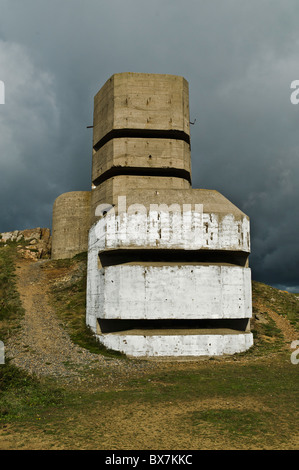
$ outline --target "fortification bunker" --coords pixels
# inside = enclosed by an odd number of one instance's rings
[[[134,356],[191,356],[232,354],[246,350],[254,344],[249,322],[252,315],[251,296],[251,273],[248,260],[250,252],[250,226],[248,217],[217,191],[191,188],[191,170],[188,84],[185,78],[171,75],[123,73],[113,75],[94,97],[92,176],[92,192],[67,193],[56,200],[53,213],[53,257],[69,257],[80,251],[88,250],[87,299],[86,322],[100,342],[110,348]],[[69,210],[75,199],[78,211]],[[86,235],[89,228],[88,242]]]

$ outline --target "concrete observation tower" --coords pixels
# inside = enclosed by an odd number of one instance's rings
[[[180,76],[154,74],[120,73],[112,76],[94,97],[94,105],[92,175],[92,191],[67,193],[55,200],[53,215],[53,258],[69,257],[81,251],[88,251],[87,303],[86,321],[100,342],[112,349],[121,351],[132,356],[196,356],[232,354],[244,351],[253,345],[253,337],[250,331],[251,305],[251,274],[248,261],[250,250],[250,230],[248,217],[217,191],[191,188],[190,128],[188,82]],[[74,202],[76,210],[68,211]]]

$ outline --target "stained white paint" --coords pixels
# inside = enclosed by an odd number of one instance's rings
[[[89,310],[96,318],[111,319],[198,319],[251,318],[251,278],[250,269],[237,266],[204,265],[160,266],[126,265],[108,266],[93,272],[90,277],[96,281],[89,285]]]
[[[180,212],[167,212],[152,210],[148,212],[139,210],[135,213],[127,212],[116,215],[112,210],[92,227],[93,237],[93,242],[97,242],[100,250],[136,247],[149,248],[196,250],[200,249],[217,250],[241,250],[250,253],[249,221],[247,217],[237,218],[231,213],[221,217],[217,214],[209,213],[203,213],[199,210],[187,210]]]

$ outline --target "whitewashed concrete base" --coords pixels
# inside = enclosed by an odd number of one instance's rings
[[[168,356],[178,357],[189,356],[213,356],[230,355],[248,350],[253,344],[253,334],[249,333],[228,334],[176,335],[169,334],[165,335],[149,335],[147,336],[135,334],[123,334],[110,333],[96,336],[100,343],[110,349],[121,352],[129,356],[137,357]]]
[[[229,319],[251,318],[252,314],[251,295],[251,269],[238,266],[206,265],[158,266],[125,265],[109,266],[100,270],[96,265],[92,271],[92,264],[88,268],[87,299],[87,316],[88,324],[91,325],[92,317],[104,319],[150,319],[220,319],[224,318]]]

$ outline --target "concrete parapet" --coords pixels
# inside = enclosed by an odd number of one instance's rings
[[[94,229],[100,241],[99,250],[110,250],[140,248],[162,250],[207,250],[211,251],[222,250],[234,252],[239,251],[249,255],[250,251],[250,229],[249,218],[241,211],[217,191],[187,189],[183,190],[134,190],[128,192],[128,196],[107,197],[108,204],[116,204],[101,220]],[[103,196],[103,213],[107,210]],[[100,208],[101,204],[94,206]]]
[[[146,177],[124,177],[115,181],[115,186],[114,199],[107,199],[107,203],[114,204],[117,211],[118,199],[119,196],[126,196],[126,208],[137,203],[145,206],[148,211],[151,204],[166,205],[171,206],[172,204],[189,205],[202,204],[204,213],[214,213],[219,215],[219,217],[223,217],[230,213],[238,219],[245,217],[249,220],[248,216],[243,212],[223,195],[216,190],[191,188],[189,182],[180,178]],[[109,185],[108,181],[99,186],[104,188]],[[107,196],[112,193],[107,190]]]

